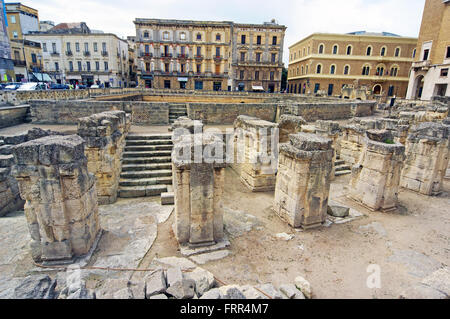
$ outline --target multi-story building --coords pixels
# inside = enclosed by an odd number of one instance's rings
[[[32,8],[24,5],[20,3],[6,3],[6,11],[8,19],[8,31],[10,40],[17,39],[23,39],[26,34],[33,32],[39,31],[39,19],[38,10]]]
[[[104,85],[107,87],[128,87],[129,83],[129,62],[128,43],[113,34],[107,33],[91,33],[85,23],[64,23],[58,25],[46,32],[38,32],[26,35],[26,39],[41,43],[44,67],[46,71],[54,77],[58,83],[66,83],[91,85],[93,84]]]
[[[48,31],[54,27],[55,27],[55,25],[53,21],[40,21],[39,26],[39,31],[44,32]]]
[[[15,76],[14,70],[14,66],[13,62],[11,58],[11,49],[9,41],[8,30],[7,31],[8,21],[6,15],[4,0],[0,0],[0,82],[9,82],[14,80]]]
[[[210,21],[165,20],[157,19],[136,19],[136,48],[139,86],[149,88],[167,88],[209,90],[258,90],[275,91],[279,90],[281,80],[282,52],[285,27],[272,22],[261,25],[237,24],[227,21],[218,22]],[[243,60],[241,53],[246,53]]]
[[[323,93],[332,96],[341,96],[341,89],[346,86],[366,87],[370,95],[377,96],[392,96],[405,97],[407,89],[409,72],[417,40],[416,38],[403,37],[389,33],[371,33],[362,31],[348,34],[337,34],[315,33],[289,47],[288,91],[292,93],[309,94]]]
[[[223,22],[194,21],[174,20],[145,19],[136,19],[134,22],[136,26],[136,45],[138,57],[139,86],[149,88],[178,88],[185,89],[226,90],[228,85],[229,62],[231,54],[230,50],[231,42],[230,36],[231,22]]]
[[[278,24],[273,20],[262,25],[244,24],[233,24],[232,53],[232,66],[231,70],[233,90],[245,91],[255,91],[259,90],[269,92],[280,92],[283,62],[283,56],[284,36],[286,27]]]
[[[430,100],[434,96],[450,96],[450,79],[449,75],[450,61],[450,0],[426,0],[419,37],[415,51],[415,57],[410,74],[407,98],[412,99]]]
[[[136,41],[136,37],[134,36],[128,36],[127,39],[128,45],[129,51],[128,49],[129,55],[129,69],[130,87],[136,87],[138,83],[137,72],[137,56]]]

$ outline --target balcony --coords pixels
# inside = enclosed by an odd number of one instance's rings
[[[188,59],[189,58],[188,54],[178,54],[178,58],[181,59]]]
[[[197,60],[200,60],[204,58],[203,55],[196,55],[193,57]]]
[[[103,57],[107,57],[108,56],[108,52],[106,51],[102,51],[101,54]]]
[[[83,54],[85,57],[89,57],[91,55],[90,52],[91,51],[84,51]]]
[[[413,62],[411,67],[425,70],[428,70],[429,69],[431,65],[431,61],[429,60],[423,60],[425,61]]]
[[[224,57],[220,55],[217,55],[213,56],[213,59],[216,61],[221,61],[223,58]]]
[[[139,56],[139,57],[148,58],[153,58],[153,53],[149,53],[141,52]]]
[[[69,56],[73,56],[73,52],[71,51],[66,51],[66,55]]]
[[[54,51],[50,53],[52,57],[53,56],[58,56],[61,54],[58,52]]]
[[[26,66],[26,61],[18,60],[13,60],[14,66],[18,67],[22,67]]]
[[[162,53],[161,56],[163,58],[172,58],[172,54],[168,53]]]

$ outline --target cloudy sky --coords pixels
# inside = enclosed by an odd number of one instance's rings
[[[91,29],[114,33],[121,37],[135,34],[133,19],[138,18],[154,18],[200,20],[231,21],[243,23],[261,23],[275,18],[279,23],[287,26],[284,59],[287,64],[287,47],[314,32],[345,33],[364,30],[376,32],[385,31],[395,33],[403,36],[418,37],[425,0],[270,0],[227,0],[223,1],[213,0],[89,0],[23,0],[22,3],[39,10],[40,20],[50,20],[56,23],[85,21]]]

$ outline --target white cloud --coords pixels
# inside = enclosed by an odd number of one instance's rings
[[[287,64],[288,46],[315,32],[342,33],[365,30],[370,31],[385,31],[399,34],[405,36],[417,37],[419,32],[422,14],[425,0],[282,0],[265,2],[254,0],[229,0],[225,2],[221,1],[201,0],[132,0],[128,1],[118,0],[28,0],[23,3],[39,10],[40,20],[51,20],[56,23],[85,21],[90,28],[114,33],[122,37],[135,34],[133,20],[138,17],[145,18],[165,18],[193,20],[207,20],[232,21],[244,23],[260,23],[275,18],[278,22],[287,26],[284,57]]]

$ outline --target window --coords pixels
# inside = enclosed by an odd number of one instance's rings
[[[185,72],[185,64],[180,64],[180,72],[183,73]]]
[[[197,73],[201,73],[201,64],[197,64],[196,66],[197,70]]]
[[[366,55],[369,56],[371,56],[372,51],[372,47],[370,46],[368,47],[367,47],[366,51]]]
[[[347,55],[351,55],[352,53],[352,46],[350,45],[348,46],[347,47],[347,52],[346,50]]]
[[[257,36],[257,45],[261,45],[261,36]]]
[[[321,73],[322,67],[320,64],[318,64],[316,69],[316,73],[319,74]]]
[[[145,63],[145,70],[148,72],[150,72],[150,63]]]
[[[305,67],[301,66],[301,75],[305,74],[304,73],[304,68]]]
[[[255,80],[259,80],[259,71],[255,71]]]
[[[73,66],[73,62],[71,61],[69,61],[69,68],[70,72],[73,72],[74,70]]]
[[[11,16],[11,20],[10,18],[12,24],[15,24],[16,22],[16,17],[15,16]]]
[[[384,67],[377,67],[376,75],[379,76],[383,76],[384,72]]]
[[[95,64],[96,71],[99,71],[100,69],[100,65],[99,61],[96,61]]]
[[[412,54],[412,58],[415,58],[416,54],[416,49],[414,49]]]
[[[36,64],[37,62],[37,58],[35,53],[33,53],[31,54],[32,62],[32,63]]]
[[[18,34],[15,30],[13,33],[13,37],[16,38],[18,38]]]
[[[52,43],[52,49],[53,51],[51,52],[56,53],[57,52],[56,47],[56,43]]]
[[[165,89],[169,89],[171,88],[171,84],[170,80],[164,80],[164,87]]]
[[[334,75],[335,73],[335,69],[336,69],[335,65],[332,65],[330,68],[330,74]]]
[[[450,45],[448,48],[447,46],[446,58],[449,59],[450,57]]]
[[[386,48],[384,47],[382,47],[381,50],[380,54],[381,56],[385,56],[386,52]]]
[[[107,52],[107,49],[106,44],[104,41],[102,44],[102,52]]]
[[[274,63],[276,62],[276,53],[272,53],[271,56],[271,62]]]
[[[186,35],[183,31],[181,34],[180,32],[180,39],[182,40],[186,40]]]
[[[43,52],[47,52],[47,44],[45,43],[43,43]]]
[[[448,73],[449,69],[447,68],[443,69],[441,69],[440,76],[443,77],[447,77],[448,75]]]
[[[242,70],[240,70],[240,79],[243,80],[244,78],[244,71]]]
[[[71,52],[71,43],[67,42],[69,43],[66,43],[67,51],[70,52]]]
[[[216,34],[216,41],[221,41],[221,35],[220,34]]]
[[[107,71],[109,70],[108,66],[108,62],[104,62],[104,70]]]
[[[335,45],[333,47],[333,54],[337,54],[338,52],[338,47],[339,46]]]
[[[169,40],[169,32],[165,31],[167,32],[163,32],[163,39],[165,40]]]
[[[184,56],[185,54],[185,46],[181,46],[180,51],[181,51],[181,55]]]
[[[97,42],[94,42],[93,44],[94,52],[98,52],[98,47]]]
[[[82,65],[81,61],[78,61],[78,63],[77,61],[78,71],[82,71]]]
[[[322,43],[319,47],[318,53],[321,54],[325,53],[324,52],[324,46]]]
[[[164,70],[166,73],[170,72],[170,71],[169,67],[170,69],[169,63],[165,63],[164,66]]]
[[[199,32],[196,37],[197,40],[202,40],[202,36]]]
[[[277,36],[273,36],[272,41],[272,45],[277,45]]]
[[[350,68],[347,64],[344,68],[344,75],[348,75],[349,73]]]
[[[220,57],[220,47],[216,47],[216,57]]]
[[[146,38],[149,38],[149,32],[147,31],[145,31],[143,35],[145,39]]]
[[[245,52],[241,52],[240,55],[240,59],[241,61],[245,61]]]
[[[273,81],[274,81],[274,75],[275,75],[274,71],[271,71],[270,74],[270,80]]]
[[[362,75],[368,76],[370,73],[370,66],[364,66],[362,71]]]
[[[55,62],[55,70],[58,71],[59,71],[59,63],[57,62]]]
[[[399,57],[400,55],[400,48],[396,48],[395,51],[395,57]]]
[[[427,50],[424,50],[423,61],[424,61],[428,60],[429,54],[429,49],[425,49]]]
[[[201,56],[201,47],[197,47],[197,56]]]
[[[241,44],[246,44],[246,35],[242,35],[241,38]]]
[[[87,63],[86,61],[87,71],[91,71],[91,65],[89,61]]]
[[[78,42],[75,43],[76,51],[76,52],[80,52],[80,46]]]
[[[84,43],[84,46],[85,52],[89,52],[89,44],[88,43]]]
[[[203,90],[203,81],[195,81],[195,90]]]
[[[261,60],[261,53],[256,53],[256,62],[260,62]]]

